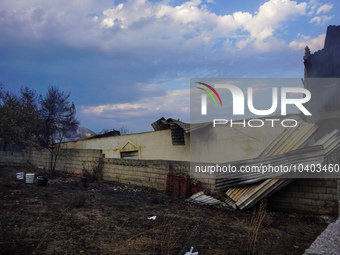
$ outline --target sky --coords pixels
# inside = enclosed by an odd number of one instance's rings
[[[190,122],[190,78],[303,78],[303,62],[304,48],[308,45],[312,52],[322,49],[327,26],[340,24],[340,2],[323,0],[298,1],[282,0],[240,0],[236,1],[220,0],[195,0],[189,1],[171,0],[161,1],[149,0],[101,1],[89,0],[0,0],[0,81],[5,85],[5,89],[17,94],[21,87],[29,87],[44,95],[50,85],[56,86],[66,92],[71,92],[71,99],[75,104],[80,125],[95,131],[119,129],[124,125],[131,132],[143,132],[152,130],[151,123],[162,117],[179,119],[185,122]]]

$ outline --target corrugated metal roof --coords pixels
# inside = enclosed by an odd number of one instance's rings
[[[299,125],[297,129],[287,129],[282,133],[270,144],[267,147],[258,157],[266,160],[267,156],[271,160],[275,158],[270,156],[278,155],[295,154],[299,159],[298,163],[312,163],[316,159],[311,155],[310,159],[307,157],[302,157],[301,152],[304,152],[304,149],[297,150],[297,148],[302,148],[309,142],[311,137],[317,131],[317,126],[313,124],[309,124],[302,121]],[[263,181],[242,187],[231,188],[225,193],[229,197],[228,204],[241,209],[248,208],[254,205],[262,199],[276,192],[294,180],[292,179],[279,179],[276,178]],[[320,139],[311,146],[310,146],[305,149],[316,148],[322,153],[322,158],[318,158],[317,160],[320,164],[324,162],[324,158],[340,148],[340,130],[335,130],[328,134],[327,134]],[[247,181],[255,180],[253,176],[249,176],[250,180],[238,180],[237,184],[243,184]],[[221,186],[221,181],[216,180],[216,184]],[[287,156],[286,163],[290,160]],[[232,179],[228,182],[232,185]],[[223,186],[226,187],[226,181]]]
[[[316,145],[288,152],[280,155],[263,158],[257,158],[253,159],[227,163],[227,165],[231,165],[235,167],[238,171],[243,167],[248,166],[258,166],[258,167],[271,165],[272,166],[288,166],[302,164],[318,164],[324,162],[324,149],[323,145]],[[276,178],[288,178],[293,175],[290,173],[287,174],[283,173],[275,173],[269,172],[265,173],[259,172],[250,172],[242,173],[239,171],[233,173],[215,173],[216,180],[215,187],[216,190],[221,190],[232,187],[253,183],[258,182],[262,180]],[[224,164],[220,164],[221,168]]]
[[[323,145],[325,149],[325,156],[327,156],[339,148],[340,146],[339,141],[338,143],[340,136],[340,131],[336,129],[329,134],[324,135],[324,136],[317,141],[314,145]]]
[[[154,130],[156,131],[169,129],[170,128],[170,124],[168,123],[167,122],[165,118],[163,117],[159,119],[158,120],[151,124]]]
[[[255,187],[237,200],[235,204],[239,209],[249,208],[254,205],[262,199],[270,195],[292,182],[292,179],[268,179]]]
[[[205,127],[209,125],[212,125],[212,122],[198,123],[194,123],[192,124],[183,122],[179,120],[173,119],[172,118],[166,119],[163,117],[151,124],[155,131],[163,130],[172,128],[171,127],[170,124],[173,123],[177,124],[179,126],[183,129],[184,132],[189,133],[195,130]]]
[[[155,131],[157,131],[171,129],[172,144],[175,145],[185,145],[185,140],[183,131],[185,131],[190,125],[187,123],[182,122],[178,120],[171,119],[167,119],[167,120],[163,117],[151,124]]]
[[[186,200],[187,201],[192,203],[196,203],[210,205],[218,205],[222,204],[222,201],[216,199],[210,196],[204,194],[203,191],[202,191],[193,195]]]
[[[274,140],[270,143],[267,147],[258,157],[261,158],[278,155],[303,147],[317,130],[317,126],[314,124],[307,123],[301,120],[296,128],[287,128]]]

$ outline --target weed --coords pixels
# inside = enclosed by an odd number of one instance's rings
[[[186,250],[190,248],[188,244],[193,242],[194,237],[197,233],[197,229],[189,228],[188,224],[183,226],[178,223],[176,215],[167,217],[162,220],[158,219],[155,222],[154,226],[152,228],[136,234],[131,237],[125,241],[121,241],[116,243],[112,254],[140,254],[161,255],[180,254],[184,254]],[[181,244],[183,239],[187,240],[184,246]]]
[[[43,243],[47,241],[49,236],[50,236],[58,230],[62,223],[68,220],[69,220],[69,218],[70,214],[67,214],[65,210],[62,214],[63,216],[60,218],[55,226],[51,226],[48,230],[41,238],[39,241],[38,245],[37,245],[35,250],[33,251],[32,255],[36,255],[38,251],[43,244]],[[73,209],[72,209],[70,213],[71,213]]]
[[[249,228],[247,238],[247,255],[251,255],[250,254],[254,255],[256,252],[256,248],[259,234],[263,229],[263,222],[267,214],[267,202],[268,201],[264,200],[260,203],[258,210],[254,209],[253,214],[251,220],[249,224]]]
[[[83,162],[83,166],[82,170],[84,174],[85,179],[86,179],[85,183],[87,183],[87,181],[91,181],[102,180],[103,178],[103,169],[102,164],[100,160],[96,161],[98,162],[91,163],[87,162]]]

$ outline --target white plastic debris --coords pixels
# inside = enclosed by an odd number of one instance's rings
[[[197,255],[200,253],[196,252],[193,252],[194,247],[191,247],[190,251],[185,253],[185,255]]]
[[[148,217],[148,220],[156,220],[157,216],[150,216],[152,217]]]

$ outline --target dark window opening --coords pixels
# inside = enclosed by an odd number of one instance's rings
[[[121,158],[128,159],[139,159],[138,151],[124,151],[126,152],[121,152],[121,154],[120,152]]]

